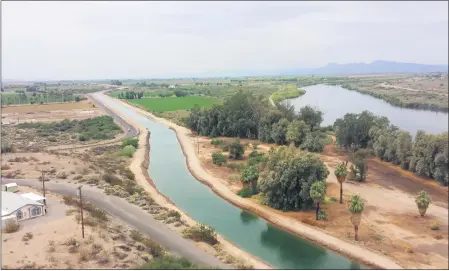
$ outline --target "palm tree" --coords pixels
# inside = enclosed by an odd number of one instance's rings
[[[338,165],[337,165],[335,169],[334,173],[337,178],[337,179],[340,184],[340,203],[343,203],[342,195],[343,193],[343,183],[346,179],[347,173],[348,173],[347,169],[347,165],[346,163],[342,163]]]
[[[310,194],[311,198],[315,201],[316,205],[316,220],[318,220],[318,216],[320,207],[320,201],[321,201],[325,198],[326,192],[326,183],[322,181],[318,181],[314,183],[313,183],[310,189]]]
[[[351,222],[354,226],[355,234],[355,240],[358,241],[358,228],[360,224],[361,220],[361,215],[364,209],[364,203],[360,195],[352,195],[350,199],[348,204],[348,208],[352,215],[351,216]]]
[[[431,200],[428,195],[426,191],[422,190],[424,191],[419,192],[415,200],[416,203],[419,211],[420,215],[423,216],[425,215],[426,211],[429,206],[431,202]]]

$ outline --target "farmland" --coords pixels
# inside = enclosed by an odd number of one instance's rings
[[[131,103],[143,107],[149,111],[157,113],[169,111],[185,110],[192,109],[196,105],[203,107],[209,107],[215,104],[219,104],[218,100],[211,98],[196,96],[186,96],[184,97],[177,97],[155,98],[138,99],[134,99],[126,100]]]

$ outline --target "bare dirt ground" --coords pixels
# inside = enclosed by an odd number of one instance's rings
[[[99,226],[85,225],[85,239],[81,235],[81,225],[75,218],[79,211],[64,204],[61,197],[51,193],[46,193],[48,204],[55,210],[50,210],[46,216],[40,217],[21,223],[21,228],[16,233],[2,233],[2,269],[129,269],[144,263],[152,258],[139,244],[130,237],[131,229],[119,221],[110,216],[107,225]],[[25,187],[20,187],[20,192],[33,192],[40,195],[40,191]],[[33,234],[30,239],[24,237],[29,232]],[[83,215],[88,216],[86,210]]]
[[[308,225],[319,228],[331,235],[344,240],[370,249],[394,259],[407,268],[448,268],[448,188],[439,186],[435,181],[426,180],[392,165],[374,159],[369,161],[369,174],[366,183],[350,182],[344,182],[344,202],[348,200],[350,194],[360,193],[366,202],[366,209],[363,216],[363,221],[359,231],[360,242],[353,241],[354,235],[349,212],[346,205],[327,201],[322,207],[328,212],[329,221],[316,221],[314,211],[304,212],[281,212],[262,205],[263,208],[280,215],[290,217]],[[221,149],[211,144],[211,138],[201,137],[190,137],[189,141],[199,151],[198,156],[205,171],[217,178],[225,185],[235,193],[243,187],[239,179],[239,173],[223,166],[217,166],[212,163],[211,154]],[[325,149],[321,157],[330,170],[328,192],[326,197],[339,199],[339,185],[333,172],[335,166],[346,159],[345,154],[338,150],[330,143]],[[414,201],[414,196],[423,189],[428,191],[433,200],[433,204],[429,208],[425,217],[420,216]],[[252,148],[247,146],[243,160],[237,161],[227,161],[234,163],[245,163]],[[272,145],[260,144],[257,150],[266,153]],[[242,143],[261,143],[253,140],[241,140]],[[440,230],[431,230],[432,225],[439,225]],[[252,202],[259,204],[258,200],[253,197]],[[229,138],[219,138],[228,141],[234,140]]]
[[[448,80],[447,75],[439,78],[429,78],[424,76],[420,76],[403,78],[398,78],[388,84],[383,83],[378,86],[385,88],[392,88],[401,89],[409,91],[426,92],[430,92],[439,94],[444,96],[448,96]]]
[[[88,101],[79,101],[81,102],[59,103],[43,104],[6,106],[2,108],[2,123],[6,124],[14,124],[28,122],[45,122],[60,121],[64,119],[79,120],[100,116],[105,114]]]

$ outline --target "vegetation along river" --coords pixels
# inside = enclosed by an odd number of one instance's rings
[[[242,249],[275,267],[281,269],[365,269],[367,268],[341,255],[293,235],[273,226],[263,219],[241,210],[216,195],[205,185],[196,180],[190,173],[187,167],[185,158],[174,131],[162,124],[154,122],[109,97],[98,96],[104,103],[119,110],[123,115],[133,119],[151,131],[150,165],[149,172],[159,191],[170,198],[177,206],[197,221],[213,227],[218,233]]]
[[[376,115],[388,117],[390,123],[397,126],[401,129],[410,132],[413,138],[418,130],[423,130],[428,133],[432,133],[436,134],[448,131],[448,113],[419,110],[405,108],[395,107],[380,99],[336,86],[322,85],[321,84],[302,88],[307,92],[298,98],[288,100],[298,110],[305,105],[315,106],[323,112],[323,126],[329,125],[333,125],[336,119],[342,117],[347,113],[360,113],[366,109]]]

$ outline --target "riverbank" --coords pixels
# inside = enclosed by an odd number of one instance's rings
[[[401,269],[402,267],[391,260],[366,249],[346,242],[331,236],[320,230],[308,226],[294,219],[283,216],[265,208],[256,203],[238,196],[216,178],[207,173],[201,166],[200,162],[196,154],[194,145],[189,142],[190,130],[172,123],[164,119],[159,118],[144,110],[132,106],[122,101],[119,101],[143,115],[149,116],[153,120],[166,125],[175,131],[179,142],[186,158],[187,165],[192,175],[200,181],[207,185],[217,194],[232,204],[238,207],[252,212],[264,218],[273,224],[289,232],[320,244],[348,257],[372,267],[387,269]]]
[[[138,139],[139,141],[139,147],[135,153],[129,168],[135,174],[137,183],[146,190],[155,201],[158,204],[163,207],[178,211],[189,226],[193,226],[198,223],[180,209],[167,197],[158,191],[153,181],[148,173],[148,169],[150,158],[149,153],[150,147],[148,139],[152,135],[149,135],[147,129],[134,120],[124,117],[123,117],[129,124],[140,130]],[[217,238],[221,245],[220,249],[238,259],[243,260],[246,265],[252,265],[254,269],[274,269],[270,265],[240,249],[223,237],[217,234]],[[201,247],[206,251],[212,254],[217,250],[213,247],[201,242]],[[118,101],[129,107],[137,110],[137,108],[127,103],[116,99]],[[108,108],[118,114],[115,108]],[[178,234],[182,234],[179,231]]]
[[[278,102],[278,103],[283,101],[287,99],[290,99],[299,97],[305,94],[306,91],[295,87],[293,88],[289,88],[286,90],[282,90],[274,92],[270,97],[270,101]]]

